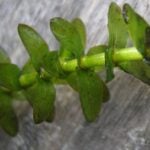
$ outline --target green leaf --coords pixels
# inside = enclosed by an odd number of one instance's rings
[[[49,81],[43,80],[39,78],[37,78],[37,81],[31,86],[25,89],[25,95],[28,101],[29,101],[33,108],[33,115],[35,123],[41,123],[42,121],[46,121],[51,122],[53,120],[54,114],[54,106],[55,94],[55,90],[53,84]]]
[[[76,71],[71,73],[70,74],[66,79],[68,83],[75,91],[79,92],[78,81],[78,76]],[[103,88],[102,87],[103,93],[103,102],[107,102],[109,100],[110,96],[109,91],[107,87],[103,81],[101,79],[101,83]]]
[[[16,65],[12,64],[0,64],[0,86],[1,86],[8,89],[12,91],[15,91],[20,89],[19,76],[20,78],[20,71],[18,67]]]
[[[10,63],[11,62],[10,59],[7,54],[1,46],[0,49],[0,63]]]
[[[98,116],[101,109],[101,106],[104,99],[102,98],[107,98],[104,95],[103,83],[99,76],[95,73],[93,71],[87,70],[77,70],[77,79],[78,91],[80,95],[80,99],[83,112],[86,119],[86,120],[90,122],[95,120]]]
[[[75,58],[80,58],[84,53],[84,51],[83,38],[80,37],[81,33],[77,32],[79,31],[79,29],[77,30],[75,26],[71,23],[64,19],[60,18],[52,18],[50,22],[50,26],[53,33],[56,38],[60,43],[60,56],[62,60],[67,60]]]
[[[79,91],[78,87],[77,76],[77,72],[76,71],[71,73],[70,73],[66,79],[68,83],[75,91]]]
[[[35,67],[37,71],[40,71],[40,69],[43,59],[44,55],[45,57],[49,51],[48,45],[46,43],[42,37],[32,28],[24,24],[19,24],[18,29],[19,35],[22,41],[30,56],[34,67]]]
[[[128,36],[126,28],[126,25],[123,18],[122,13],[120,8],[116,3],[112,2],[109,8],[108,17],[108,24],[109,36],[109,40],[108,44],[109,48],[105,50],[105,60],[107,77],[106,77],[107,79],[105,80],[109,81],[113,79],[114,78],[113,67],[114,69],[113,57],[114,51],[118,49],[123,48],[126,46]]]
[[[148,23],[138,14],[131,8],[129,4],[125,4],[123,7],[124,19],[126,23],[128,28],[129,34],[130,35],[133,42],[133,43],[137,49],[138,49],[141,54],[145,55],[144,49],[145,47],[145,32],[147,27],[149,27]]]
[[[82,42],[83,47],[85,50],[86,42],[86,29],[84,24],[81,19],[77,18],[76,18],[72,20],[72,23],[74,27],[75,27],[79,34]]]
[[[12,104],[11,97],[2,91],[0,91],[0,125],[2,129],[3,127],[3,130],[7,133],[12,136],[15,136],[17,134],[18,130],[18,125],[17,118],[14,111],[12,107]]]
[[[48,53],[43,59],[43,64],[42,66],[45,70],[46,71],[48,72],[51,78],[62,78],[66,75],[65,74],[62,69],[59,61],[59,56],[58,51],[52,51]]]
[[[150,85],[150,67],[147,63],[142,60],[136,60],[138,61],[133,61],[123,62],[119,64],[120,68],[126,72],[133,75],[133,76],[146,83]]]

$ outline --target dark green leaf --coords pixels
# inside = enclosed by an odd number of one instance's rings
[[[81,19],[77,18],[75,18],[72,22],[73,26],[75,27],[79,34],[82,42],[83,47],[85,50],[86,42],[86,31],[85,26]]]
[[[123,7],[124,19],[126,23],[128,28],[129,34],[130,35],[133,42],[136,48],[138,49],[141,54],[145,55],[144,49],[145,47],[145,32],[147,27],[149,27],[148,23],[138,14],[131,8],[129,4],[125,4]]]
[[[60,18],[52,18],[50,22],[50,26],[53,33],[57,39],[60,43],[60,55],[61,59],[68,59],[79,58],[83,55],[84,51],[83,38],[81,39],[80,35],[81,35],[73,24],[69,22],[64,19]]]
[[[39,78],[37,78],[37,81],[31,86],[26,89],[25,90],[25,95],[28,101],[29,101],[33,108],[33,115],[35,123],[41,123],[43,121],[47,121],[49,122],[53,120],[54,114],[54,106],[55,94],[55,90],[53,85],[50,81],[46,81]]]
[[[117,4],[113,2],[110,6],[109,8],[108,17],[108,23],[109,37],[109,41],[108,45],[109,47],[105,52],[106,67],[107,77],[107,81],[109,81],[113,79],[114,78],[113,69],[114,68],[113,57],[112,57],[115,50],[122,48],[124,48],[126,45],[128,36],[126,28],[126,25],[122,16],[122,13],[120,8]]]
[[[142,60],[136,60],[138,61],[133,61],[123,62],[119,64],[120,68],[124,70],[126,72],[131,74],[142,81],[150,85],[150,66],[147,64]]]
[[[19,78],[20,76],[20,71],[18,67],[16,65],[12,64],[0,64],[0,86],[2,86],[8,89],[13,91],[21,89],[20,88]]]
[[[69,85],[76,91],[80,90],[78,89],[77,76],[77,72],[76,71],[71,73],[70,72],[70,76],[69,74],[68,77],[66,79]]]
[[[4,50],[4,49],[0,47],[0,63],[10,63],[11,62],[10,59],[7,54]]]
[[[68,83],[74,90],[79,92],[78,81],[78,79],[77,72],[73,72],[66,78],[68,79],[66,79]],[[103,102],[107,102],[109,100],[110,96],[109,92],[107,87],[103,81],[101,81],[102,83],[103,89],[102,87],[103,93]]]
[[[123,18],[121,9],[120,8],[116,3],[112,2],[109,8],[108,17],[108,21],[109,37],[109,47],[113,48],[113,50],[118,50],[116,49],[124,48],[126,45],[128,37],[127,28]]]
[[[31,58],[31,60],[33,64],[33,65],[36,69],[38,71],[40,70],[41,64],[43,60],[43,58],[49,51],[48,45],[46,43],[40,35],[32,28],[24,24],[19,24],[18,29],[19,35],[23,43],[29,54]]]
[[[12,104],[11,97],[7,95],[2,91],[0,91],[0,125],[3,129],[3,130],[9,134],[9,135],[14,136],[17,134],[18,130],[18,125],[17,118],[12,107]]]
[[[94,121],[98,116],[101,109],[102,101],[103,103],[103,98],[107,98],[102,94],[104,94],[103,83],[99,76],[95,73],[93,71],[87,70],[78,70],[77,73],[77,81],[78,89],[80,96],[81,105],[83,110],[83,112],[87,121]]]

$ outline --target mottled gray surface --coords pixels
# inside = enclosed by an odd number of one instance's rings
[[[16,137],[12,138],[7,135],[0,129],[0,150],[149,150],[150,148],[150,91],[149,87],[130,76],[120,71],[116,71],[116,78],[109,85],[111,93],[111,100],[103,106],[101,117],[95,122],[91,124],[86,123],[81,112],[78,94],[76,93],[70,88],[66,86],[61,86],[57,87],[56,117],[54,122],[52,124],[44,123],[37,125],[34,124],[32,118],[32,109],[25,103],[23,106],[18,104],[18,111],[17,109],[20,125],[20,131]],[[55,17],[63,17],[70,19],[77,17],[82,18],[86,25],[88,34],[87,49],[90,47],[99,43],[107,43],[108,36],[107,27],[107,11],[111,0],[101,1],[103,0],[0,0],[0,43],[7,51],[11,57],[13,62],[21,66],[27,59],[27,54],[17,34],[17,27],[18,23],[25,23],[31,25],[37,29],[41,35],[45,38],[52,50],[58,47],[58,43],[57,43],[49,29],[49,19]],[[150,0],[115,0],[119,5],[128,2],[143,16],[150,22],[150,10],[149,8]]]

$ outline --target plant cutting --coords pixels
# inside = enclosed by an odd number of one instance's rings
[[[86,41],[86,30],[83,22],[78,18],[73,19],[72,21],[68,21],[62,18],[57,17],[50,20],[50,27],[52,32],[60,44],[60,46],[58,50],[51,51],[43,38],[30,26],[23,24],[18,24],[18,31],[20,38],[26,49],[30,57],[23,67],[19,68],[16,64],[12,64],[10,59],[6,53],[1,47],[0,52],[0,125],[6,132],[12,136],[16,135],[18,131],[18,121],[12,105],[14,99],[21,97],[25,98],[29,102],[33,109],[33,119],[36,124],[46,121],[47,122],[52,122],[55,114],[55,103],[56,91],[54,85],[61,84],[69,84],[75,91],[79,93],[81,106],[85,118],[88,122],[92,122],[96,120],[100,113],[103,103],[109,101],[110,95],[106,83],[114,79],[114,68],[117,67],[139,79],[149,85],[150,83],[150,26],[142,17],[133,10],[129,4],[124,4],[122,9],[114,2],[110,4],[108,15],[108,28],[109,34],[108,43],[97,45],[89,49],[87,53],[85,53]],[[101,71],[106,71],[106,78],[104,82],[99,75]]]

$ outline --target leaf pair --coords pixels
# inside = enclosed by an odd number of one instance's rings
[[[80,68],[80,58],[83,56],[85,47],[86,36],[84,24],[78,19],[76,19],[71,22],[69,22],[63,19],[59,18],[54,18],[56,19],[51,20],[51,28],[55,36],[58,40],[60,43],[60,58],[64,60],[76,59],[78,60],[79,68],[76,69],[76,71],[70,74],[67,79],[68,83],[77,91],[79,92],[82,109],[85,117],[87,121],[94,121],[97,117],[98,116],[101,109],[102,103],[103,101],[108,100],[109,96],[109,93],[107,88],[103,82],[100,78],[94,71],[95,70],[91,70]],[[92,55],[90,53],[96,53],[105,48],[98,49],[100,48],[93,48],[88,55]]]
[[[53,66],[54,62],[54,58],[52,59],[51,59],[53,55],[55,52],[50,52],[46,43],[43,39],[35,30],[28,26],[21,23],[18,27],[18,31],[21,39],[28,52],[30,56],[30,59],[24,67],[22,71],[22,77],[20,80],[23,85],[24,85],[24,92],[27,99],[29,101],[33,108],[33,115],[35,123],[39,123],[43,121],[50,121],[53,119],[54,111],[55,90],[53,83],[51,82],[51,78],[47,79],[47,75],[48,77],[50,76],[51,77],[57,73],[52,72],[54,71],[57,72],[57,67]],[[51,62],[48,62],[48,58],[49,60]],[[48,70],[49,74],[46,72]]]
[[[108,19],[109,39],[109,48],[106,50],[105,54],[107,74],[107,81],[111,80],[114,77],[113,72],[113,68],[115,64],[113,62],[113,58],[114,50],[116,51],[117,49],[124,48],[126,45],[128,38],[130,37],[132,41],[135,46],[143,56],[146,59],[150,57],[149,51],[150,47],[150,37],[149,26],[147,22],[139,15],[127,4],[126,3],[123,7],[123,17],[122,14],[121,9],[114,3],[113,2],[110,6],[108,14]],[[118,64],[123,70],[133,75],[143,81],[149,83],[149,74],[147,70],[149,70],[149,65],[145,64],[147,63],[141,60],[142,61],[133,61],[123,62]]]
[[[20,74],[20,70],[15,64],[11,64],[11,62],[8,56],[5,51],[1,48],[0,49],[0,125],[3,130],[9,134],[9,135],[14,136],[17,134],[18,128],[18,123],[17,118],[12,106],[12,97],[13,93],[19,91],[21,87],[20,86],[19,79],[18,81]]]
[[[150,53],[149,49],[150,47],[150,34],[149,29],[150,27],[146,21],[139,15],[127,4],[126,3],[123,7],[123,13],[124,19],[126,23],[129,34],[133,43],[138,50],[143,56],[145,59],[149,59],[150,57],[149,53]],[[150,68],[149,64],[145,61],[141,60],[136,60],[138,61],[134,61],[122,62],[118,64],[124,71],[129,73],[146,83],[150,84],[150,71],[149,73]]]

